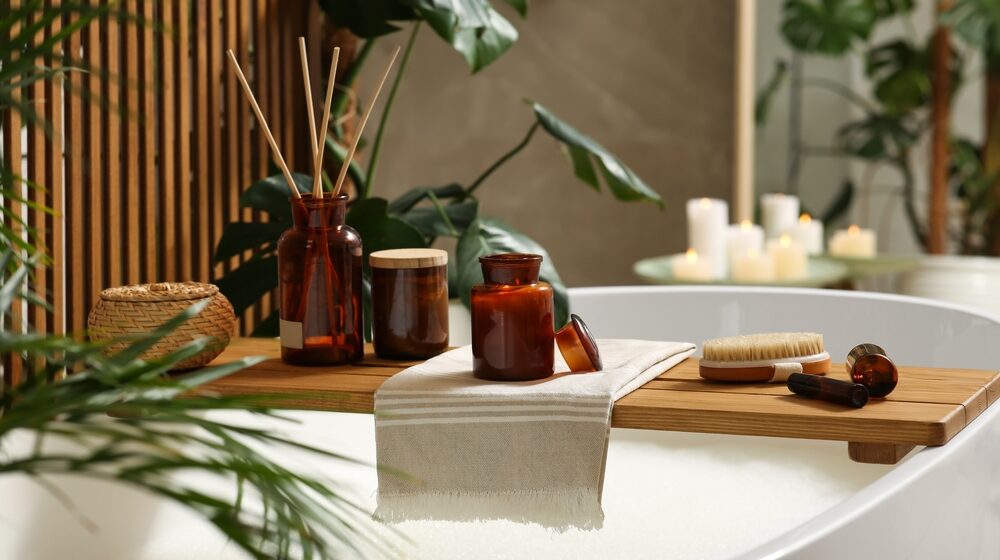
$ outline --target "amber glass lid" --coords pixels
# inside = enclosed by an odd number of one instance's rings
[[[448,254],[445,250],[425,248],[410,248],[406,249],[394,249],[372,252],[369,258],[370,265],[374,268],[387,269],[412,269],[433,267],[446,265],[448,261]]]
[[[602,371],[602,363],[597,345],[585,322],[578,316],[572,313],[570,322],[555,335],[560,351],[571,371],[575,372],[592,371]]]

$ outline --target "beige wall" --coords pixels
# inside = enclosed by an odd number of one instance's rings
[[[695,195],[729,198],[732,186],[733,56],[734,9],[731,1],[645,0],[610,2],[595,0],[533,0],[527,21],[504,11],[520,30],[520,38],[509,54],[471,78],[463,60],[427,28],[423,28],[393,111],[375,186],[376,193],[390,198],[411,187],[471,182],[481,171],[520,140],[534,118],[521,99],[535,99],[618,155],[663,196],[667,208],[661,212],[654,204],[618,203],[606,192],[599,195],[577,180],[555,141],[540,131],[529,147],[479,189],[484,214],[500,217],[545,245],[568,285],[637,284],[631,264],[642,257],[682,251],[685,244],[684,200]],[[377,72],[392,47],[407,40],[403,32],[383,40],[368,72]],[[365,76],[360,92],[368,92],[375,76]]]

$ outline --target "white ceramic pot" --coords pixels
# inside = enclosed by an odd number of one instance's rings
[[[964,304],[1000,314],[1000,258],[945,255],[931,255],[924,258],[917,268],[902,275],[899,289],[904,294]]]

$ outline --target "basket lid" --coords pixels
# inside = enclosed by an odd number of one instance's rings
[[[219,292],[218,286],[212,284],[193,282],[159,282],[161,283],[142,284],[114,287],[103,290],[100,295],[101,299],[112,301],[141,302],[176,301],[193,300],[211,297]]]
[[[392,249],[373,252],[369,258],[370,264],[373,268],[388,269],[412,269],[433,267],[446,265],[448,260],[448,254],[445,250],[425,248],[409,248],[405,249]]]

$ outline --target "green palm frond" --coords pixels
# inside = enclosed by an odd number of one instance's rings
[[[263,397],[224,397],[197,390],[205,384],[258,361],[250,358],[178,375],[164,375],[173,365],[200,352],[210,341],[199,339],[163,357],[143,361],[141,354],[201,309],[195,305],[155,331],[132,339],[123,351],[106,357],[103,345],[61,337],[0,331],[0,354],[18,356],[27,370],[26,383],[0,394],[0,474],[27,474],[50,486],[48,475],[73,474],[126,483],[179,503],[197,512],[254,558],[334,558],[349,553],[360,556],[399,554],[393,543],[382,540],[370,514],[333,481],[301,474],[268,457],[286,457],[289,450],[352,463],[350,458],[289,439],[271,430],[214,419],[204,413],[213,410],[242,410],[262,419],[285,420],[282,416],[263,404]],[[0,285],[0,315],[15,302],[28,271],[22,265]],[[13,432],[33,432],[36,443],[24,452],[7,449],[4,443]],[[220,482],[209,486],[191,484],[178,474],[196,471]],[[0,265],[11,260],[10,250],[0,254]],[[57,377],[64,369],[75,372],[61,380]],[[46,445],[56,439],[63,445]]]

